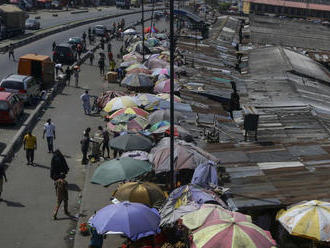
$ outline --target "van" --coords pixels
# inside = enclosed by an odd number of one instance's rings
[[[19,59],[18,66],[18,74],[20,75],[31,76],[41,82],[41,86],[43,89],[47,88],[53,84],[54,80],[54,64],[49,56],[33,54],[27,54],[23,56],[22,55]]]
[[[34,98],[38,97],[41,91],[40,84],[36,79],[30,76],[29,76],[13,74],[4,78],[0,83],[0,91],[10,92],[12,93],[16,93],[23,102],[28,103],[32,105],[34,101]]]
[[[16,124],[20,117],[24,112],[24,107],[23,103],[19,97],[15,93],[5,92],[0,92],[0,123],[11,124]]]
[[[67,65],[71,65],[76,61],[77,57],[77,53],[75,49],[75,45],[67,43],[61,43],[63,44],[56,45],[56,46],[53,53],[53,60],[55,63],[59,63]]]

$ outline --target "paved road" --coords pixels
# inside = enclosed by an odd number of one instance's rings
[[[15,54],[16,58],[28,53],[34,53],[52,56],[51,45],[54,40],[56,43],[60,43],[66,41],[71,37],[76,36],[81,36],[82,32],[87,30],[90,25],[85,25],[80,27],[52,35],[33,43],[28,44],[15,50]],[[15,126],[0,126],[0,152],[5,148],[5,144],[8,143],[15,134],[20,127],[23,122],[27,119],[33,108],[27,107],[25,111],[25,114],[20,123]],[[0,80],[4,77],[9,74],[17,72],[17,62],[11,61],[13,60],[8,61],[8,54],[0,54]],[[136,14],[125,17],[127,25],[131,23],[135,22],[140,19],[140,14]],[[108,26],[112,25],[113,21],[118,21],[122,18],[116,18],[100,22],[95,23],[94,25],[99,24],[103,24]],[[151,16],[151,13],[146,13],[146,18]]]

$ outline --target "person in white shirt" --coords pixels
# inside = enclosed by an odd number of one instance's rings
[[[81,99],[84,111],[85,114],[88,115],[90,114],[90,108],[91,110],[90,103],[90,96],[88,90],[86,90],[85,93],[80,96],[80,100]]]
[[[52,153],[54,148],[53,149],[54,144],[53,146],[54,139],[56,139],[55,130],[55,126],[51,121],[51,119],[48,119],[46,123],[44,125],[43,138],[43,140],[46,134],[46,136],[48,147],[48,152],[51,153]]]

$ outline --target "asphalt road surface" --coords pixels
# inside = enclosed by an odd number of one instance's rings
[[[88,27],[92,27],[98,24],[103,24],[111,28],[113,22],[116,21],[117,22],[121,20],[121,17],[82,26],[77,28],[55,34],[44,38],[33,43],[28,44],[15,50],[15,57],[18,58],[23,55],[29,53],[33,53],[45,55],[52,56],[52,52],[51,48],[54,40],[57,44],[66,41],[71,37],[77,36],[81,37],[82,33],[85,31],[87,32]],[[10,141],[25,120],[26,120],[33,109],[33,107],[26,106],[25,113],[20,122],[16,126],[10,125],[0,125],[0,152],[4,149],[6,144]],[[8,54],[0,54],[0,80],[4,77],[8,75],[13,73],[17,73],[17,61],[8,60]],[[125,17],[126,25],[133,23],[140,19],[140,14],[136,14]],[[152,13],[145,13],[146,18],[150,17]],[[149,24],[150,26],[150,21],[145,25]]]

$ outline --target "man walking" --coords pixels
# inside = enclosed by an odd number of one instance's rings
[[[29,132],[24,136],[23,140],[24,150],[26,150],[27,165],[31,165],[34,166],[34,150],[38,149],[37,148],[37,140],[35,136],[33,136],[31,131],[27,131]]]
[[[57,200],[57,203],[55,209],[54,208],[53,219],[56,220],[57,218],[57,214],[59,209],[62,202],[64,202],[64,211],[66,215],[70,215],[69,211],[68,210],[68,184],[66,180],[64,179],[65,177],[63,174],[62,177],[56,180],[54,184],[55,184],[55,188]]]
[[[79,82],[79,68],[75,68],[73,73],[74,73],[75,82],[75,86],[77,89]]]
[[[104,158],[105,156],[105,150],[107,150],[108,158],[110,158],[110,153],[109,144],[110,136],[108,131],[107,130],[103,130],[103,128],[104,127],[100,126],[98,128],[100,132],[102,132],[103,141],[102,142],[102,153]]]
[[[13,60],[14,61],[15,61],[14,48],[13,44],[11,42],[8,48],[9,59],[9,61],[12,56]]]
[[[67,85],[70,86],[71,74],[71,70],[69,66],[68,66],[65,71],[65,83],[68,82]]]
[[[1,195],[3,190],[3,180],[4,178],[6,183],[7,181],[7,179],[4,166],[3,164],[0,164],[0,201],[2,201]]]
[[[104,75],[104,71],[105,63],[103,56],[102,58],[101,56],[98,62],[99,69],[100,71],[100,75]]]
[[[56,140],[55,130],[55,126],[51,121],[51,119],[48,119],[46,123],[44,124],[43,139],[44,139],[46,133],[47,145],[48,143],[48,153],[53,153],[53,143],[55,138]]]
[[[89,136],[89,132],[85,132],[81,141],[80,140],[82,154],[83,156],[82,160],[82,164],[88,164],[88,159],[87,155],[89,147],[90,140]]]
[[[85,93],[80,96],[80,98],[82,102],[83,107],[85,115],[89,115],[90,113],[90,98],[88,90],[86,90]]]
[[[60,151],[58,148],[54,153],[51,162],[50,177],[55,181],[68,173],[69,169],[66,160],[64,156]]]

